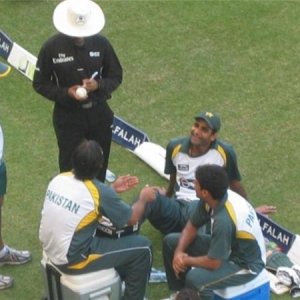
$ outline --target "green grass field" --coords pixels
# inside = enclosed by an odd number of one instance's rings
[[[122,63],[124,70],[124,82],[109,101],[116,114],[146,132],[152,141],[163,146],[173,137],[188,134],[196,112],[206,109],[219,112],[222,118],[221,138],[233,144],[237,152],[244,185],[253,204],[271,203],[277,206],[278,211],[272,218],[294,232],[300,233],[299,213],[300,209],[299,184],[300,115],[299,102],[300,89],[299,72],[300,51],[299,1],[133,1],[97,1],[102,7],[106,16],[106,25],[103,32],[111,41]],[[3,212],[3,235],[8,244],[17,248],[31,249],[34,261],[25,266],[0,268],[0,273],[13,275],[15,279],[15,288],[0,292],[0,300],[30,300],[41,299],[43,288],[39,264],[41,256],[41,248],[38,238],[38,224],[45,191],[49,179],[58,172],[57,161],[57,148],[52,125],[52,105],[34,92],[29,81],[14,69],[10,76],[0,81],[0,121],[5,134],[5,158],[7,163],[9,180],[8,191]],[[43,42],[55,32],[52,22],[52,12],[58,1],[0,0],[0,28],[7,33],[18,43],[36,55]],[[140,177],[140,186],[123,197],[129,202],[146,183],[166,186],[167,182],[161,178],[149,167],[120,146],[113,144],[109,168],[117,174],[131,173]],[[143,233],[153,240],[154,247],[154,266],[161,266],[161,236],[147,222],[142,229]],[[148,289],[147,295],[150,300],[158,300],[169,295],[165,284],[151,284]],[[272,297],[272,299],[290,299],[289,295]]]

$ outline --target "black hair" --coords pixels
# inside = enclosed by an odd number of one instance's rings
[[[101,147],[96,141],[92,140],[85,140],[77,146],[72,155],[72,165],[74,174],[77,179],[82,180],[92,179],[96,177],[101,169],[103,165],[103,152]]]
[[[211,164],[206,164],[208,165],[203,165],[198,167],[196,170],[196,179],[200,185],[201,189],[206,189],[211,195],[214,199],[219,200],[221,200],[224,196],[229,186],[229,179],[226,170],[222,167],[217,165]]]

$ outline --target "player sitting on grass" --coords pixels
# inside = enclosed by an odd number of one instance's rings
[[[190,136],[172,139],[167,146],[166,152],[165,173],[170,175],[169,185],[167,190],[161,189],[154,202],[148,204],[144,215],[154,227],[164,234],[175,232],[181,232],[198,203],[198,199],[196,195],[194,184],[196,168],[204,164],[215,164],[224,167],[229,177],[229,183],[230,189],[241,195],[242,197],[247,198],[245,190],[241,182],[241,176],[238,167],[235,151],[231,145],[216,138],[221,127],[221,122],[217,113],[207,112],[201,112],[195,116],[195,120],[191,129]],[[268,214],[276,211],[275,206],[263,205],[255,209],[262,214]]]
[[[29,251],[19,251],[9,247],[9,246],[5,245],[2,237],[1,230],[1,210],[4,200],[4,196],[6,193],[7,183],[7,179],[6,166],[3,160],[3,147],[4,145],[2,129],[0,124],[0,266],[7,264],[8,265],[16,265],[23,264],[31,260],[31,255]],[[0,290],[8,288],[13,285],[13,278],[9,276],[0,275]],[[4,64],[0,63],[0,78],[4,77],[10,72],[10,67]]]

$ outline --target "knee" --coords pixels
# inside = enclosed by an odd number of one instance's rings
[[[159,193],[158,192],[154,200],[150,202],[147,203],[147,206],[150,210],[153,215],[153,217],[159,213],[160,213],[163,208],[164,208],[163,205],[165,201],[165,196],[164,196]]]
[[[147,202],[146,207],[147,212],[148,210],[148,214],[154,213],[155,216],[156,207],[158,202],[158,196],[156,196],[154,200],[149,202]]]
[[[195,276],[192,275],[192,272],[193,274],[192,270],[188,272],[187,273],[185,279],[185,286],[189,288],[196,289],[200,290],[201,288],[201,286],[199,286],[199,281],[198,279],[196,283]]]
[[[175,249],[178,243],[179,237],[180,237],[180,233],[169,233],[171,234],[167,234],[163,239],[163,248],[164,250],[169,249]]]

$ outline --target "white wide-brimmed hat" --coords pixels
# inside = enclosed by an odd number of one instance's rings
[[[56,6],[53,15],[53,22],[56,29],[60,32],[66,35],[74,37],[86,37],[94,35],[100,32],[104,26],[105,22],[105,18],[102,10],[99,5],[94,2],[90,0],[64,0]]]

